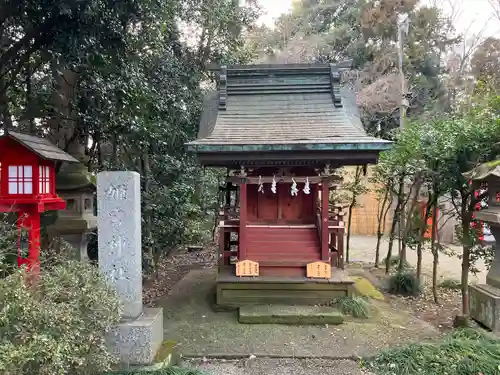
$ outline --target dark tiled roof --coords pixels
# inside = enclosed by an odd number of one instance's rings
[[[45,160],[62,161],[74,163],[78,163],[78,160],[54,145],[46,139],[38,137],[10,131],[7,136],[24,146]]]
[[[221,69],[219,91],[208,94],[205,101],[197,139],[187,145],[261,145],[294,144],[298,145],[311,144],[345,144],[380,143],[389,146],[390,142],[380,140],[366,135],[362,125],[353,94],[340,87],[340,70],[334,65],[295,65],[265,65],[243,66]]]

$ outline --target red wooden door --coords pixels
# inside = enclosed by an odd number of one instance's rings
[[[292,223],[315,223],[314,210],[314,199],[313,194],[305,194],[302,190],[301,186],[298,185],[299,191],[297,196],[291,196],[291,184],[281,184],[279,192],[279,203],[282,214],[281,218],[283,222]]]
[[[296,196],[291,196],[291,184],[280,184],[278,192],[279,194],[279,204],[281,211],[281,218],[284,222],[288,222],[292,223],[295,222],[300,221],[301,211],[301,205],[302,201],[301,192]]]
[[[278,195],[273,193],[271,190],[271,184],[264,184],[264,193],[258,193],[257,202],[257,216],[259,221],[268,222],[272,223],[278,221]],[[257,189],[257,186],[254,187]]]
[[[258,186],[252,185],[248,185],[248,222],[274,224],[293,224],[304,223],[311,224],[315,223],[314,197],[313,193],[306,195],[299,185],[299,191],[297,196],[291,196],[291,184],[277,183],[277,191],[275,195],[271,190],[271,184],[265,184],[263,193],[257,192]]]

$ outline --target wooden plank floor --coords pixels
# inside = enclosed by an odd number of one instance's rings
[[[348,277],[347,273],[341,270],[334,269],[332,279],[309,279],[305,277],[284,277],[274,276],[240,277],[235,276],[232,267],[225,267],[220,270],[216,279],[217,285],[217,305],[221,307],[234,308],[251,305],[271,305],[275,304],[294,305],[317,305],[329,303],[336,297],[353,295],[354,281]]]

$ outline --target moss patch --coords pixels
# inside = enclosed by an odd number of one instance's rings
[[[163,341],[155,357],[155,363],[163,363],[165,367],[171,366],[177,363],[178,359],[174,351],[174,347],[178,344],[172,340]]]
[[[239,322],[250,324],[279,324],[302,325],[340,324],[344,321],[343,315],[337,310],[331,307],[319,306],[295,306],[267,305],[255,306],[244,306],[239,309]]]
[[[488,167],[493,168],[499,166],[500,166],[500,160],[494,160],[486,163]]]
[[[359,276],[350,276],[355,282],[354,287],[357,295],[363,296],[365,297],[383,301],[385,299],[383,294],[367,279]]]

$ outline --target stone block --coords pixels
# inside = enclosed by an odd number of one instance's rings
[[[100,172],[97,177],[97,186],[99,263],[100,270],[108,280],[111,286],[118,294],[124,309],[123,314],[124,318],[137,318],[142,312],[142,272],[141,217],[140,175],[134,172]]]
[[[496,333],[500,333],[500,289],[486,284],[481,284],[477,285],[469,285],[469,313],[471,318],[482,324]]]
[[[239,322],[250,324],[279,324],[304,325],[342,324],[344,320],[344,316],[339,311],[334,308],[323,306],[300,306],[278,305],[257,305],[255,306],[244,306],[239,308]]]
[[[144,308],[142,315],[135,319],[124,321],[115,327],[109,332],[107,337],[109,350],[113,355],[117,356],[122,364],[131,366],[144,365],[148,365],[152,363],[163,341],[163,310],[160,308]]]

